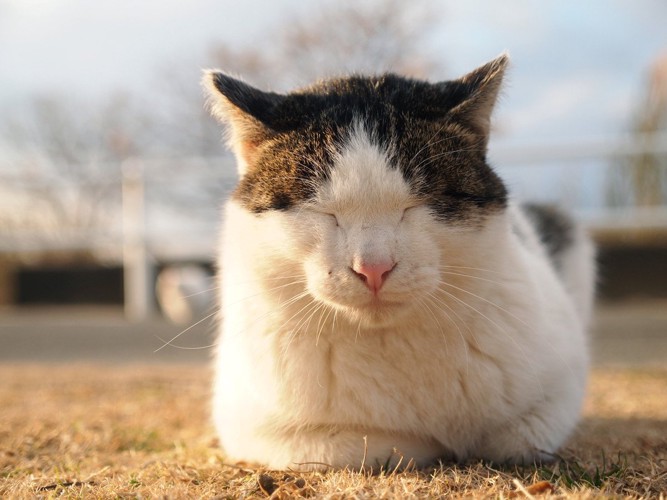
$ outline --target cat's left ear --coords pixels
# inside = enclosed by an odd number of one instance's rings
[[[206,71],[203,80],[203,84],[209,95],[209,105],[212,115],[229,127],[228,144],[236,155],[239,175],[243,176],[254,161],[258,146],[275,135],[273,125],[276,120],[276,110],[286,97],[276,93],[261,91],[242,81],[218,71]]]
[[[487,143],[490,131],[491,115],[500,90],[505,70],[509,63],[509,56],[506,52],[495,59],[476,69],[457,80],[448,82],[450,89],[454,88],[466,97],[450,111],[450,115],[470,127]]]

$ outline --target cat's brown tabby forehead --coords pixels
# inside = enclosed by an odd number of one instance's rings
[[[336,152],[342,151],[355,126],[361,124],[377,147],[387,153],[392,168],[398,168],[413,192],[427,203],[439,218],[450,220],[464,219],[505,207],[507,195],[503,183],[486,163],[486,145],[488,141],[490,116],[507,60],[501,57],[457,80],[432,84],[391,74],[371,77],[355,76],[324,81],[286,95],[263,92],[221,73],[210,73],[214,112],[231,125],[238,150],[244,151],[248,167],[234,194],[235,199],[252,212],[259,213],[270,210],[288,210],[314,197],[319,185],[328,179]]]

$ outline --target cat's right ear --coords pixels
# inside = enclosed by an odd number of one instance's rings
[[[261,91],[237,79],[218,71],[205,71],[203,84],[208,94],[208,104],[212,115],[229,127],[228,143],[236,155],[239,173],[242,177],[255,159],[257,150],[261,143],[272,137],[275,133],[272,127],[276,109],[286,97],[275,93]]]

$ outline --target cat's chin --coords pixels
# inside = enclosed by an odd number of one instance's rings
[[[346,306],[343,308],[345,314],[353,324],[361,324],[362,327],[369,328],[383,328],[394,325],[402,319],[413,308],[407,303],[381,301],[379,302],[373,302],[360,306]]]

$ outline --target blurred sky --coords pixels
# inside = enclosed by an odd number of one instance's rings
[[[541,2],[522,0],[487,1],[470,0],[433,2],[442,15],[442,22],[431,40],[430,49],[443,61],[444,73],[433,78],[452,78],[509,49],[513,62],[499,112],[502,138],[512,141],[577,138],[619,132],[629,127],[633,108],[639,101],[651,60],[667,49],[667,3],[663,0],[604,0]],[[322,5],[323,1],[299,2],[295,0],[95,0],[0,0],[0,112],[11,112],[22,106],[35,93],[58,92],[95,99],[120,88],[134,93],[151,92],[161,71],[171,67],[191,77],[192,85],[198,85],[201,67],[211,66],[206,53],[219,41],[240,47],[275,29],[296,12],[303,14]]]

